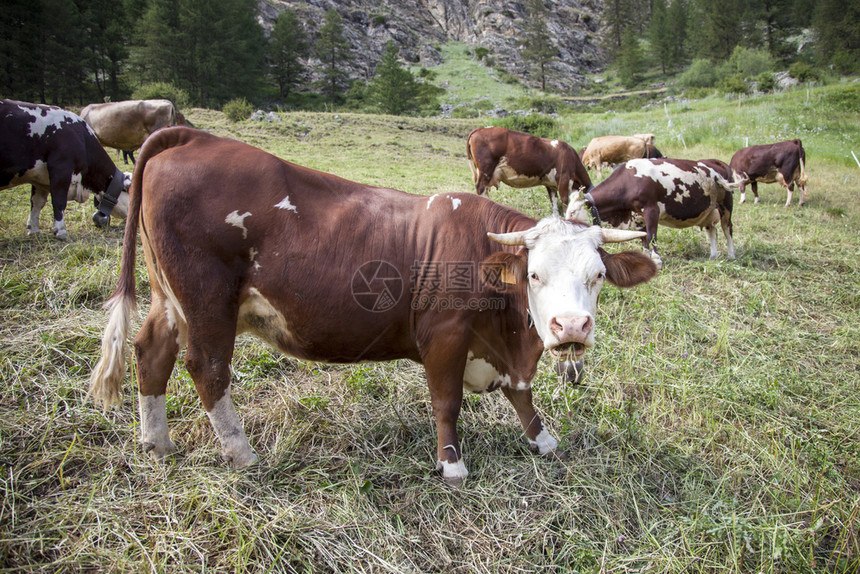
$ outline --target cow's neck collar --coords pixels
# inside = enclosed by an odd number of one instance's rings
[[[600,219],[598,210],[593,197],[590,192],[586,192],[584,195],[586,202],[586,206],[588,206],[593,220],[593,225],[601,225],[601,221]]]

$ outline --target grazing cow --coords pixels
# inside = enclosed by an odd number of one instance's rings
[[[572,199],[566,218],[583,219],[589,211],[598,223],[605,222],[614,227],[632,226],[646,229],[646,235],[642,242],[658,266],[662,268],[662,260],[651,242],[656,236],[658,224],[675,228],[698,226],[704,228],[709,238],[711,259],[718,256],[716,231],[715,226],[720,223],[728,245],[728,257],[735,258],[732,234],[732,191],[736,184],[730,183],[732,169],[722,161],[711,159],[698,161],[675,159],[633,159],[619,166],[607,179],[600,183],[588,194],[580,194]]]
[[[544,349],[560,360],[578,359],[593,345],[596,304],[604,279],[625,288],[649,280],[657,268],[643,252],[607,253],[599,247],[602,242],[640,238],[641,232],[607,230],[554,217],[538,221],[507,207],[471,194],[420,196],[359,184],[289,163],[249,145],[180,126],[153,133],[141,150],[130,193],[130,219],[139,223],[151,286],[151,309],[135,340],[143,446],[157,460],[175,449],[168,432],[165,405],[166,385],[181,347],[186,347],[186,365],[229,463],[240,469],[257,461],[231,401],[230,364],[237,333],[251,332],[282,352],[307,360],[347,363],[408,358],[424,365],[438,430],[437,466],[445,478],[456,483],[467,475],[456,430],[464,389],[477,392],[501,388],[515,408],[530,444],[544,454],[556,449],[558,442],[544,427],[533,407],[530,384]],[[91,396],[106,405],[118,402],[125,365],[125,343],[135,299],[135,262],[137,225],[127,225],[118,288],[107,304],[111,314],[102,343],[102,356],[91,377]]]
[[[730,165],[734,172],[735,181],[740,183],[741,194],[740,203],[745,203],[745,184],[750,183],[755,199],[755,204],[759,202],[757,183],[778,183],[787,189],[787,199],[785,207],[790,207],[792,200],[795,181],[800,189],[799,205],[803,205],[808,194],[805,167],[805,152],[800,139],[795,139],[776,143],[751,146],[738,150],[730,160]]]
[[[483,195],[490,186],[498,188],[500,181],[514,188],[526,188],[541,185],[546,187],[554,213],[563,213],[572,191],[578,188],[589,190],[593,187],[587,172],[574,149],[562,140],[551,140],[499,127],[486,127],[473,130],[467,137],[467,155],[478,195]],[[557,194],[561,198],[562,207],[559,211]]]
[[[107,226],[111,214],[124,218],[126,213],[128,176],[117,168],[81,117],[60,108],[4,99],[0,101],[0,189],[31,183],[31,210],[27,224],[28,234],[39,233],[39,215],[50,193],[54,220],[53,232],[58,238],[68,239],[64,221],[64,213],[69,199],[84,203],[92,192],[99,211],[92,217],[97,226]]]
[[[102,145],[123,151],[123,160],[127,162],[127,157],[134,163],[133,152],[139,148],[150,134],[163,127],[178,125],[190,125],[170,100],[163,99],[136,100],[91,104],[82,109],[81,116],[94,131]]]
[[[604,164],[620,164],[630,159],[643,158],[662,158],[662,155],[653,144],[653,134],[638,134],[634,136],[621,136],[613,135],[596,137],[591,140],[582,153],[582,161],[585,166],[597,169],[599,176],[602,176],[602,168]]]

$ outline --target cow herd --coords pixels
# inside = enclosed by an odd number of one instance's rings
[[[62,216],[67,198],[83,202],[90,192],[98,199],[95,223],[106,225],[111,214],[128,215],[118,287],[106,304],[109,314],[100,357],[90,378],[90,396],[106,407],[120,402],[128,334],[136,304],[135,273],[137,237],[139,232],[151,287],[151,306],[134,343],[143,450],[158,461],[174,451],[165,411],[167,382],[180,351],[227,460],[238,469],[257,460],[232,402],[230,366],[237,334],[250,332],[276,349],[299,359],[339,363],[409,359],[424,365],[437,431],[436,467],[447,481],[457,484],[468,475],[456,428],[464,393],[501,390],[514,407],[530,446],[543,455],[555,451],[559,442],[544,425],[532,404],[531,383],[544,350],[553,358],[560,373],[576,378],[585,352],[593,346],[598,296],[605,281],[626,289],[653,279],[662,263],[652,244],[658,224],[680,227],[699,225],[709,232],[712,258],[717,255],[715,225],[721,224],[732,258],[731,215],[733,190],[746,183],[777,180],[791,190],[795,181],[805,190],[804,155],[799,140],[735,155],[731,163],[661,158],[649,133],[614,141],[596,137],[581,156],[566,143],[499,128],[476,128],[467,137],[467,154],[478,194],[458,193],[422,196],[356,183],[286,161],[244,143],[183,126],[157,129],[184,121],[178,114],[160,117],[144,102],[89,105],[80,117],[60,109],[2,99],[0,103],[0,186],[33,185],[29,233],[38,232],[38,211],[51,194],[57,237],[66,237]],[[485,197],[487,189],[502,182],[515,187],[546,186],[554,214],[540,221]],[[100,143],[130,152],[142,144],[131,181],[115,167]],[[586,167],[623,162],[605,181],[593,187]],[[641,238],[650,254],[635,250],[608,253],[601,245]]]
[[[467,137],[467,155],[478,195],[502,181],[514,187],[547,186],[553,211],[558,213],[557,192],[566,219],[585,221],[590,217],[595,224],[607,223],[613,227],[645,229],[643,243],[658,267],[662,267],[662,260],[653,244],[659,225],[676,228],[698,226],[704,229],[709,237],[711,258],[718,257],[716,225],[720,226],[726,239],[728,257],[735,258],[732,231],[733,190],[741,188],[740,204],[745,201],[745,185],[749,182],[758,203],[757,183],[777,182],[787,189],[786,207],[791,205],[795,183],[800,189],[800,206],[804,203],[807,193],[807,177],[805,171],[805,152],[799,139],[743,148],[735,153],[728,164],[716,159],[693,160],[664,158],[656,147],[654,134],[595,137],[577,155],[569,145],[559,139],[550,140],[519,132],[494,127],[476,129]],[[612,174],[595,187],[585,168],[594,168],[600,176],[605,164],[618,165]]]

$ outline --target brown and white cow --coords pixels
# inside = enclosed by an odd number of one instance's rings
[[[626,288],[653,278],[657,266],[642,252],[607,254],[600,243],[642,237],[642,232],[607,230],[555,217],[537,221],[510,208],[472,194],[422,196],[362,185],[284,161],[249,145],[180,126],[158,131],[143,145],[134,174],[130,197],[130,220],[139,222],[152,292],[151,309],[134,342],[139,382],[142,443],[156,460],[175,450],[167,428],[165,397],[167,382],[181,348],[187,348],[185,363],[227,458],[238,469],[256,461],[231,400],[230,364],[237,333],[251,332],[286,354],[307,360],[346,363],[408,358],[424,365],[438,432],[437,464],[446,479],[456,482],[467,476],[456,429],[464,391],[502,390],[514,406],[530,444],[544,454],[556,449],[558,441],[545,429],[532,404],[531,382],[544,349],[562,360],[581,357],[594,343],[595,307],[604,279]],[[118,288],[107,304],[111,315],[103,338],[102,357],[91,376],[91,395],[106,405],[118,402],[125,368],[125,342],[135,303],[135,248],[138,225],[127,225]]]
[[[662,158],[662,155],[653,144],[653,134],[638,134],[634,136],[620,136],[614,135],[594,137],[584,149],[582,155],[582,162],[587,167],[597,169],[599,176],[602,176],[602,168],[604,164],[616,165],[632,159],[641,158]]]
[[[803,205],[808,194],[805,167],[805,151],[799,138],[775,143],[751,146],[738,150],[729,161],[734,173],[735,180],[741,184],[741,194],[740,203],[745,203],[745,184],[750,183],[755,199],[755,204],[759,202],[757,183],[778,183],[787,189],[786,208],[791,205],[795,182],[800,190],[799,205]]]
[[[117,168],[87,125],[79,116],[57,107],[2,99],[0,103],[0,189],[31,183],[31,210],[27,224],[28,234],[39,234],[39,213],[45,205],[50,193],[54,221],[53,232],[60,240],[69,238],[64,221],[64,213],[69,199],[84,203],[92,192],[99,211],[92,216],[98,226],[108,226],[110,214],[125,218],[127,203],[128,176]]]
[[[651,242],[656,238],[658,224],[674,228],[697,226],[704,228],[709,238],[711,259],[718,257],[716,225],[721,225],[728,247],[728,256],[734,259],[733,231],[731,219],[734,184],[730,182],[732,169],[722,161],[711,159],[697,161],[677,159],[634,159],[623,164],[588,194],[580,194],[572,199],[566,217],[573,219],[584,219],[590,212],[596,223],[605,222],[614,227],[628,227],[645,228],[646,234],[642,242],[658,266],[662,268],[662,260]]]
[[[467,137],[467,155],[478,195],[483,195],[490,186],[498,188],[500,181],[514,188],[526,188],[541,185],[546,187],[552,205],[553,213],[563,213],[572,191],[581,188],[587,191],[593,187],[587,172],[575,150],[565,142],[555,139],[551,140],[499,127],[485,127],[473,130]],[[560,211],[558,205],[559,196],[562,204]]]
[[[81,116],[95,133],[102,145],[123,151],[124,162],[128,156],[134,164],[133,152],[139,148],[150,134],[160,128],[177,125],[189,125],[182,114],[178,111],[171,101],[164,99],[153,100],[135,100],[90,104],[81,110]]]

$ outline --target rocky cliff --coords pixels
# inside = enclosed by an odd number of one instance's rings
[[[355,56],[351,64],[353,78],[370,79],[389,39],[397,43],[402,58],[410,63],[430,67],[441,62],[438,46],[450,40],[463,42],[471,46],[487,48],[496,65],[527,83],[536,87],[535,69],[521,57],[519,45],[528,13],[525,2],[491,0],[260,0],[260,20],[268,31],[280,12],[287,8],[295,10],[305,23],[311,40],[317,36],[325,12],[334,7],[344,20],[345,35],[353,47]],[[547,2],[548,14],[546,25],[557,52],[547,78],[548,88],[568,93],[585,82],[584,74],[596,71],[604,64],[604,58],[598,46],[598,0],[552,0]]]

